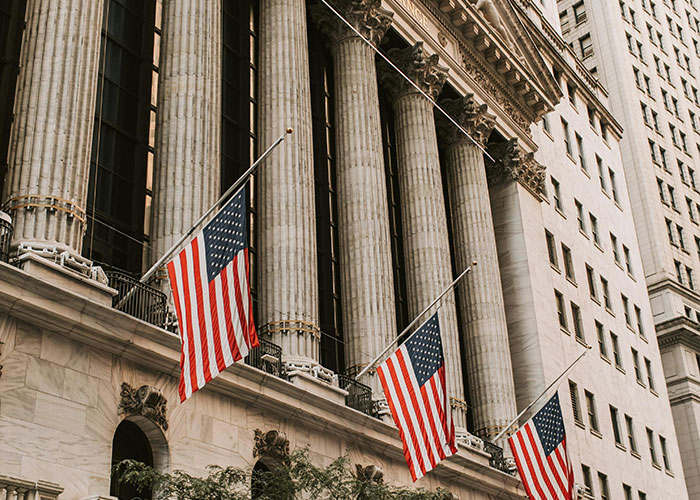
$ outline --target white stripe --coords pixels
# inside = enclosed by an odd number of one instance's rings
[[[408,449],[413,466],[413,470],[417,479],[425,475],[420,469],[417,457],[417,453],[409,432],[410,428],[405,419],[398,395],[388,366],[390,363],[397,373],[397,378],[401,377],[401,371],[396,369],[398,363],[395,352],[380,366],[384,374],[390,399],[394,404],[396,411],[396,415],[399,420],[399,426],[402,430],[405,438],[404,443]]]
[[[532,475],[532,470],[528,465],[525,456],[525,452],[520,444],[516,434],[512,438],[514,456],[518,457],[523,474],[527,477],[521,478],[521,479],[524,484],[528,484],[532,493],[540,498],[535,485],[535,479]],[[523,439],[527,439],[526,434]]]
[[[200,389],[205,385],[204,370],[202,356],[202,350],[198,318],[196,299],[196,290],[195,285],[193,264],[192,245],[190,244],[185,248],[186,256],[186,263],[187,269],[186,273],[188,277],[188,288],[186,296],[188,297],[193,318],[192,325],[192,331],[194,344],[195,364],[198,386]]]
[[[523,428],[523,440],[529,455],[532,459],[532,466],[534,473],[538,480],[539,485],[547,499],[555,500],[548,488],[538,462],[537,463],[536,454],[539,454],[540,458],[544,458],[544,454],[540,451],[533,448],[528,435]],[[530,421],[524,427],[529,427],[535,440],[539,440],[538,439],[536,430]]]
[[[546,457],[547,457],[542,446],[541,441],[534,425],[533,424],[532,428],[534,440],[536,441],[537,451],[540,455],[542,459],[544,468],[546,472],[546,475],[553,487],[556,492],[557,496],[564,498],[564,493],[557,482],[555,475],[555,471],[553,471],[550,467]],[[553,456],[553,462],[557,462],[556,456]],[[565,485],[567,481],[563,481]]]
[[[444,431],[440,417],[437,404],[434,398],[433,387],[440,398],[444,391],[437,372],[426,385],[426,391],[431,410],[436,419],[435,424],[437,431],[439,440],[439,444],[443,451],[446,457],[451,456],[453,453],[449,446],[447,437]],[[446,425],[449,433],[452,421],[451,414],[449,408],[442,408],[446,418]]]
[[[186,399],[192,395],[192,384],[190,376],[189,340],[187,315],[184,300],[185,291],[183,285],[180,254],[173,260],[173,266],[175,277],[175,284],[177,292],[179,305],[179,309],[181,313],[180,321],[181,330],[182,347],[184,354],[184,363],[182,369],[183,373]]]
[[[568,483],[568,479],[566,471],[562,469],[557,456],[556,455],[556,448],[551,454],[552,461],[554,468],[553,474],[556,474],[560,479],[566,488]],[[563,448],[561,449],[562,456],[565,457]],[[557,448],[558,449],[562,448],[562,443]]]
[[[215,342],[212,323],[212,311],[210,301],[209,287],[206,256],[206,248],[203,235],[201,231],[197,237],[198,247],[199,265],[203,307],[203,312],[206,328],[207,345],[208,351],[209,367],[212,378],[216,377],[219,373],[215,349]]]
[[[228,331],[225,316],[225,305],[223,297],[221,273],[214,279],[215,289],[215,302],[217,306],[217,321],[219,325],[219,330],[221,338],[221,343],[224,360],[227,367],[234,363],[228,339]]]
[[[234,330],[234,337],[241,356],[244,357],[248,354],[247,344],[245,343],[241,325],[236,297],[236,287],[233,268],[233,261],[226,266],[225,271],[227,274],[229,299],[231,308],[231,319]]]
[[[245,264],[245,255],[244,251],[240,251],[237,256],[240,290],[242,301],[242,305],[248,328],[246,332],[249,335],[245,335],[245,344],[249,349],[249,341],[250,343],[249,334],[251,329],[249,313],[249,301],[248,303],[249,296],[248,292],[249,288]]]

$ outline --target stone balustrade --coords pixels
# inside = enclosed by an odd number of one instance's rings
[[[63,487],[55,483],[43,481],[31,481],[4,475],[0,475],[0,500],[56,500],[63,491]]]

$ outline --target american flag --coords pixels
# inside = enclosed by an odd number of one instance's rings
[[[248,249],[246,239],[246,189],[242,188],[232,198],[202,230],[167,266],[180,330],[182,345],[179,391],[181,403],[227,367],[245,357],[250,349],[259,345],[253,320],[250,294]]]
[[[437,312],[417,330],[384,362],[377,369],[394,420],[398,428],[404,447],[404,454],[414,482],[435,467],[440,461],[456,452],[454,425],[446,395],[445,366]]]
[[[573,496],[574,482],[572,467],[567,454],[565,429],[559,402],[558,394],[555,394],[542,409],[535,414],[525,425],[508,440],[516,462],[521,479],[531,500],[572,500]]]

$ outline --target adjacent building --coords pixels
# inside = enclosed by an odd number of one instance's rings
[[[0,107],[0,155],[6,172],[2,179],[4,261],[0,266],[0,491],[72,499],[133,495],[110,478],[110,465],[124,458],[139,458],[160,469],[201,473],[212,463],[264,470],[289,447],[308,446],[321,464],[346,452],[359,467],[381,467],[386,482],[409,484],[400,442],[375,374],[353,377],[468,265],[478,264],[439,310],[450,400],[458,432],[459,451],[417,485],[448,488],[460,499],[522,498],[525,492],[501,441],[493,442],[508,423],[589,346],[593,348],[559,385],[568,443],[581,498],[684,499],[687,495],[642,263],[622,160],[624,134],[605,89],[561,38],[557,6],[553,1],[337,0],[335,6],[365,41],[321,2],[298,0],[148,0],[64,1],[14,0],[1,9]],[[288,126],[295,130],[249,182],[249,212],[252,300],[262,348],[220,375],[184,404],[177,404],[179,342],[163,271],[146,285],[135,282]],[[379,58],[367,41],[380,48],[417,87]],[[463,130],[446,119],[427,97],[438,103]]]

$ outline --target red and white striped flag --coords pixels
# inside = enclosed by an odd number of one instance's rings
[[[573,500],[574,478],[571,463],[567,454],[565,430],[559,402],[558,394],[555,394],[542,409],[535,414],[521,429],[508,439],[509,444],[513,453],[521,479],[531,500]]]
[[[398,428],[404,447],[404,454],[414,482],[434,468],[440,461],[456,452],[455,439],[455,431],[450,408],[446,396],[445,367],[437,312],[417,330],[384,362],[377,369],[394,420]]]
[[[246,239],[246,189],[242,188],[185,248],[167,265],[182,341],[181,368],[179,391],[181,403],[226,368],[247,355],[250,349],[259,345],[252,314],[252,304],[250,296],[248,251]]]

